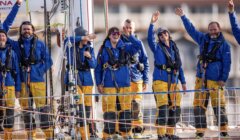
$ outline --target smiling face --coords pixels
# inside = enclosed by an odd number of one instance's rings
[[[0,48],[5,48],[6,43],[7,39],[6,35],[4,34],[6,33],[0,33]]]
[[[214,39],[218,37],[220,34],[221,30],[219,24],[216,22],[211,22],[208,27],[208,31],[210,36],[210,38]]]
[[[119,42],[120,37],[120,33],[118,29],[115,29],[111,31],[109,35],[110,40],[112,44],[117,44],[118,40]]]
[[[21,32],[21,34],[24,38],[28,38],[32,36],[33,34],[33,29],[31,25],[22,25]]]

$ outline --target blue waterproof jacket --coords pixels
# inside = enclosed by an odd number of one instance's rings
[[[19,65],[17,56],[13,50],[11,48],[7,47],[5,48],[0,48],[0,64],[1,62],[0,70],[1,73],[0,76],[1,85],[3,82],[5,86],[15,86],[15,90],[18,91],[22,90],[21,89],[20,73],[19,69]],[[3,78],[3,73],[5,70],[6,74],[5,81]],[[8,65],[9,65],[11,69],[7,71],[6,70],[7,66],[5,65]],[[8,64],[7,63],[6,59],[9,59],[8,62],[9,60]]]
[[[35,39],[37,39],[36,43],[35,50],[33,53],[33,55],[35,58],[36,63],[34,64],[30,64],[31,71],[30,72],[30,82],[43,82],[45,81],[43,75],[47,72],[48,68],[49,70],[53,64],[52,60],[47,47],[45,46],[44,42],[43,42],[37,38]],[[8,41],[11,45],[12,43],[13,48],[17,55],[19,60],[20,65],[21,65],[23,58],[28,59],[30,58],[30,51],[33,46],[34,46],[32,42],[34,42],[31,40],[35,38],[36,37],[31,37],[27,39],[26,38],[22,38],[23,43],[20,47],[20,43],[17,41],[12,40],[9,38],[8,37]],[[27,73],[22,69],[20,69],[21,73],[21,82],[25,82],[26,80]]]
[[[81,60],[81,62],[86,62],[89,67],[90,68],[89,70],[78,70],[78,74],[77,81],[78,85],[85,86],[93,86],[93,80],[91,72],[90,69],[91,69],[94,69],[96,68],[97,64],[96,58],[95,57],[94,50],[91,46],[90,41],[87,45],[83,45],[83,48],[79,48],[79,46],[75,46],[76,48],[76,57],[79,57]],[[74,43],[74,38],[72,37],[65,39],[65,46],[67,47],[66,51],[67,55],[68,63],[67,62],[68,67],[71,66],[73,66],[74,47],[71,47],[69,53],[69,48],[66,44],[68,40],[69,41],[72,43]],[[68,69],[65,75],[65,84],[68,84],[69,76],[69,71]],[[85,57],[84,54],[85,51],[89,51],[91,55],[91,57],[90,59]],[[75,43],[81,41],[81,37],[79,36],[75,37]],[[70,58],[70,62],[69,60]]]
[[[182,16],[181,18],[186,29],[188,33],[192,38],[198,45],[200,49],[200,55],[203,50],[205,43],[208,42],[208,52],[210,52],[215,45],[219,43],[221,44],[219,48],[216,52],[216,58],[220,61],[216,61],[208,64],[206,71],[206,73],[205,78],[208,80],[218,81],[222,81],[226,82],[226,81],[228,78],[231,66],[231,53],[229,44],[226,42],[222,34],[222,32],[217,39],[211,39],[209,36],[209,34],[203,33],[195,29],[195,28],[188,18],[186,16]],[[197,68],[197,72],[196,76],[200,78],[202,77],[201,68],[200,64],[198,61]]]
[[[15,18],[19,10],[20,6],[20,4],[19,6],[16,2],[13,7],[12,8],[12,9],[5,20],[2,24],[2,27],[1,28],[5,30],[7,32],[8,32],[11,25],[12,25]]]
[[[118,87],[129,87],[130,85],[130,69],[128,65],[125,65],[121,66],[116,70],[111,70],[108,66],[105,70],[102,66],[108,62],[109,62],[110,57],[107,51],[107,48],[110,48],[113,53],[114,57],[115,60],[119,60],[120,53],[120,49],[124,48],[124,51],[130,54],[130,56],[131,56],[137,53],[137,52],[140,48],[142,44],[140,41],[133,36],[132,35],[129,37],[129,41],[133,43],[129,44],[129,43],[126,44],[120,39],[117,44],[117,47],[115,48],[112,47],[110,40],[106,40],[104,45],[102,49],[102,51],[99,51],[98,56],[98,62],[97,66],[95,70],[95,74],[96,82],[97,85],[101,85],[101,84],[105,87],[111,87],[109,88],[116,87],[116,83]]]
[[[136,82],[142,80],[144,81],[142,82],[147,84],[149,81],[149,74],[148,76],[149,70],[149,62],[147,54],[144,46],[142,42],[142,46],[141,46],[139,51],[135,54],[134,55],[133,57],[135,57],[137,63],[133,64],[131,64],[130,74],[131,78],[132,83],[133,82]],[[121,35],[121,38],[124,43],[129,44],[127,43],[131,44],[131,43],[128,38],[130,38],[124,35]],[[141,72],[138,68],[138,63],[142,63],[144,66],[144,70],[142,71]]]
[[[237,20],[237,17],[235,12],[231,13],[229,13],[230,23],[231,24],[232,32],[234,36],[238,43],[239,45],[240,43],[240,26]]]
[[[164,44],[157,42],[156,42],[154,34],[155,34],[154,29],[154,25],[152,24],[150,24],[148,31],[148,43],[150,48],[153,53],[154,57],[154,64],[159,65],[166,65],[167,63],[167,59],[165,54],[161,46],[162,45]],[[153,81],[159,80],[161,81],[168,82],[168,74],[166,70],[162,70],[154,66],[153,77]],[[186,83],[183,70],[180,66],[178,78],[181,82],[181,84],[186,84]],[[174,45],[172,41],[170,43],[170,49],[168,50],[170,55],[171,55],[172,60],[176,61],[175,60],[175,53],[173,49],[173,45]],[[171,83],[177,83],[176,78],[172,69],[171,74]],[[164,45],[163,47],[165,47]]]

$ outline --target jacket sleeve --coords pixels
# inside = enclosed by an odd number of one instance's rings
[[[152,24],[151,23],[148,30],[148,34],[147,38],[148,44],[152,52],[154,52],[156,50],[156,46],[157,46],[155,41],[154,30],[154,25]]]
[[[65,46],[69,40],[71,43],[73,43],[75,42],[73,41],[78,42],[82,40],[82,36],[75,36],[75,38],[71,36],[72,37],[67,37],[64,41]]]
[[[102,61],[103,57],[102,59],[102,54],[98,53],[97,60],[97,65],[94,72],[95,76],[96,86],[97,84],[97,86],[101,84],[102,80],[103,70],[103,62]]]
[[[179,79],[182,85],[185,84],[186,84],[186,82],[184,72],[182,68],[182,66],[179,70]]]
[[[142,58],[141,63],[143,63],[144,67],[144,69],[142,73],[143,75],[143,83],[146,83],[146,85],[149,81],[149,74],[148,76],[149,72],[149,62],[147,54],[144,46],[142,42],[142,48],[141,46],[142,52]]]
[[[15,52],[13,50],[13,64],[15,72],[15,80],[14,78],[15,82],[15,91],[20,92],[21,90],[21,83],[20,74],[19,63],[18,58]]]
[[[196,30],[194,26],[186,16],[185,15],[181,17],[183,23],[186,30],[193,40],[199,44],[200,46],[202,42],[202,41],[204,38],[205,34]]]
[[[140,49],[141,46],[142,48],[142,42],[135,37],[134,35],[130,35],[129,37],[129,41],[132,43],[128,44],[125,43],[126,46],[125,51],[129,52],[131,56],[132,55],[133,55],[137,53]]]
[[[12,25],[15,18],[19,10],[20,6],[20,4],[19,6],[16,2],[13,7],[12,8],[12,9],[3,23],[3,29],[7,32],[8,32],[11,25]]]
[[[226,82],[228,78],[231,67],[231,55],[230,46],[225,42],[222,54],[222,63],[223,67],[222,65],[223,70],[221,76],[220,75],[220,80]]]
[[[48,69],[50,69],[53,64],[53,62],[49,53],[48,49],[42,41],[41,43],[42,47],[40,48],[42,49],[41,52],[41,59],[44,61],[41,66],[40,66],[44,73],[46,73]]]
[[[238,43],[240,44],[240,28],[239,24],[237,20],[236,14],[234,11],[233,13],[229,13],[230,22],[233,34]]]
[[[88,61],[88,63],[91,69],[92,67],[93,69],[96,68],[97,64],[96,58],[95,57],[94,50],[91,46],[90,48],[91,58],[86,60]]]

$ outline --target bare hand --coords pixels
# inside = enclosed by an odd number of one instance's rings
[[[228,9],[230,13],[233,13],[234,11],[234,5],[233,0],[229,0],[228,5]]]
[[[155,23],[158,19],[160,15],[160,13],[161,12],[157,11],[152,14],[151,23]]]
[[[96,37],[96,34],[92,33],[93,34],[89,34],[88,36],[90,39],[91,40],[96,39],[97,35]]]
[[[84,56],[90,59],[91,57],[91,55],[89,51],[84,51]]]
[[[15,94],[16,98],[19,98],[20,96],[20,92],[18,90]]]
[[[182,16],[184,16],[183,10],[180,8],[176,8],[175,10],[175,14],[181,17]]]
[[[219,88],[220,86],[221,88],[225,86],[225,82],[223,81],[218,81]]]
[[[100,94],[104,93],[103,89],[103,85],[98,85],[97,88],[99,93],[102,93]]]
[[[187,93],[185,92],[187,89],[186,84],[182,84],[182,89],[184,92],[185,95]]]
[[[145,91],[147,90],[147,84],[145,83],[143,83],[143,88],[142,86],[144,92]]]
[[[15,2],[19,5],[21,5],[22,1],[23,0],[18,0]]]

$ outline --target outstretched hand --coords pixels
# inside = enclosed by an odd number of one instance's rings
[[[184,16],[184,12],[183,12],[182,8],[176,8],[175,10],[175,14],[181,17],[182,16]]]
[[[155,23],[157,21],[160,14],[160,13],[161,12],[157,11],[152,14],[151,23]]]
[[[96,34],[92,33],[94,34],[90,34],[82,37],[82,40],[88,41],[92,41],[90,40],[96,39]]]
[[[228,5],[228,9],[230,13],[234,12],[234,5],[233,0],[229,0]]]

